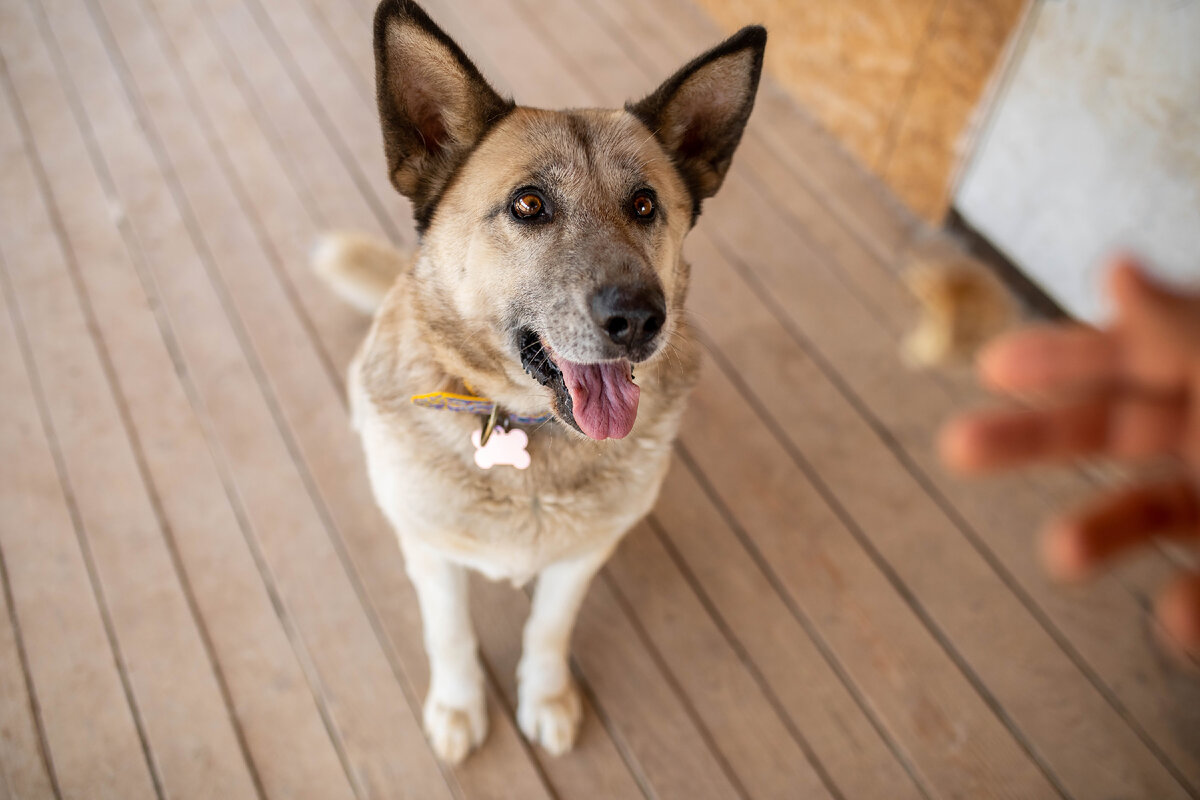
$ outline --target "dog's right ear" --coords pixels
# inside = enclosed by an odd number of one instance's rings
[[[514,103],[499,96],[457,45],[416,4],[407,0],[382,0],[374,18],[374,44],[376,60],[377,96],[389,176],[395,188],[412,201],[419,230],[427,228],[435,207],[451,176],[491,126],[513,109]]]

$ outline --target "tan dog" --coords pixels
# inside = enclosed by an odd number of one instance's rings
[[[571,748],[580,721],[580,702],[567,665],[570,633],[589,583],[625,533],[652,508],[698,363],[683,310],[689,272],[680,250],[704,200],[719,189],[754,103],[766,35],[762,27],[747,28],[686,66],[645,99],[622,110],[547,111],[516,106],[493,91],[459,48],[413,2],[384,0],[375,17],[378,100],[391,182],[412,204],[422,240],[418,252],[407,259],[383,243],[353,236],[328,236],[315,253],[315,266],[349,299],[377,316],[349,372],[353,419],[362,436],[375,496],[398,535],[420,602],[431,674],[423,721],[436,753],[449,763],[461,760],[487,734],[485,691],[468,609],[466,567],[519,585],[538,577],[520,665],[518,722],[524,734],[556,755]]]

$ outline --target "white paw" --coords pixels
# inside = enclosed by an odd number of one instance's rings
[[[450,765],[457,765],[476,747],[482,744],[487,735],[488,725],[485,699],[481,696],[477,701],[469,702],[466,707],[458,707],[436,700],[431,696],[426,699],[424,710],[424,726],[426,734],[438,758]]]
[[[517,715],[520,729],[529,740],[539,743],[549,754],[557,756],[568,752],[573,746],[578,730],[582,713],[582,707],[578,691],[572,682],[568,682],[565,689],[551,696],[531,696],[521,692]]]

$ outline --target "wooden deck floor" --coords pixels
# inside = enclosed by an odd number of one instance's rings
[[[306,247],[325,228],[362,229],[412,244],[409,210],[385,182],[373,101],[368,0],[1,0],[0,5],[0,382],[4,395],[0,434],[0,798],[730,798],[1176,798],[1200,793],[1200,682],[1165,661],[1154,647],[1148,597],[1171,563],[1157,552],[1080,589],[1052,586],[1037,569],[1031,535],[1046,512],[1088,490],[1080,474],[1059,472],[964,485],[941,472],[929,445],[939,421],[978,397],[965,378],[911,374],[898,363],[897,340],[914,311],[893,270],[914,225],[768,82],[729,180],[689,240],[696,282],[691,305],[704,332],[707,361],[661,501],[592,587],[575,638],[575,666],[589,705],[577,751],[556,760],[525,744],[512,721],[515,664],[526,595],[478,580],[473,601],[489,682],[492,730],[485,748],[458,770],[439,766],[420,734],[419,709],[427,678],[414,599],[393,537],[373,505],[342,399],[343,370],[366,325],[307,274]],[[613,105],[643,92],[720,34],[687,0],[482,0],[426,3],[498,84],[529,105]]]

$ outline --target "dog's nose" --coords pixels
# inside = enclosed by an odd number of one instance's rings
[[[636,351],[652,341],[662,328],[666,317],[665,299],[662,291],[657,287],[606,286],[602,288],[593,295],[591,301],[591,313],[595,322],[615,344]]]

